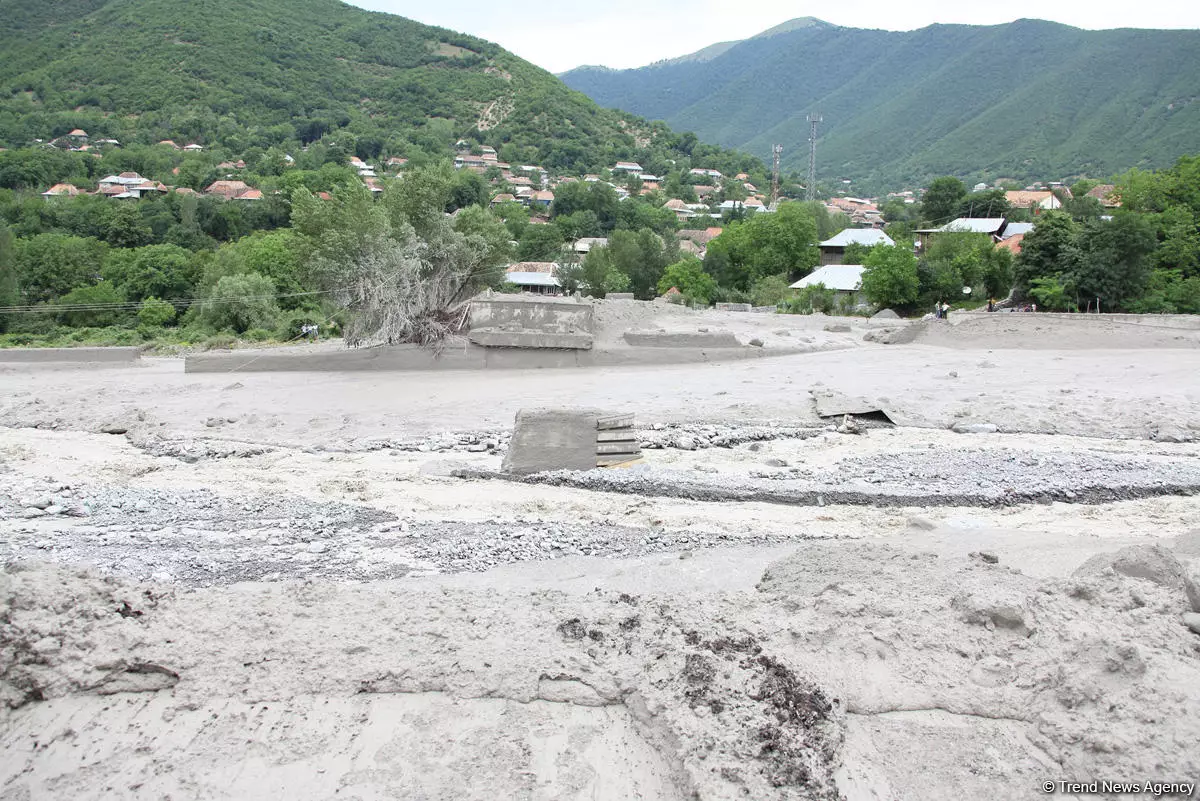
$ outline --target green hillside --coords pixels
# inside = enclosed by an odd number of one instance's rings
[[[456,139],[465,135],[497,148],[505,160],[560,170],[594,169],[643,154],[648,146],[671,137],[667,130],[597,106],[544,71],[486,41],[393,16],[365,11],[331,0],[143,0],[0,0],[0,146],[14,148],[83,128],[95,139],[113,138],[127,144],[150,143],[169,138],[240,153],[251,147],[304,145],[332,134],[363,159],[387,155],[449,154]]]
[[[773,143],[785,145],[785,164],[801,169],[807,158],[807,114],[815,108],[824,115],[819,142],[822,178],[848,178],[864,188],[886,189],[950,173],[972,181],[1002,178],[1050,180],[1074,176],[1104,176],[1132,167],[1165,167],[1200,141],[1200,31],[1082,30],[1032,19],[996,26],[935,25],[909,33],[851,29],[807,21],[803,27],[740,42],[711,59],[687,60],[624,71],[580,68],[560,77],[603,105],[666,121],[677,129],[694,130],[701,138],[767,156]]]

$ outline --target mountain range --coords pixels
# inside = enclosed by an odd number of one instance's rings
[[[818,177],[824,183],[849,178],[857,188],[881,190],[921,184],[939,175],[955,175],[968,180],[1053,180],[1072,177],[1102,178],[1132,167],[1159,168],[1198,148],[1200,133],[1200,30],[1085,30],[1028,18],[996,26],[937,25],[906,32],[845,28],[806,17],[747,40],[714,45],[687,56],[627,71],[585,66],[560,75],[566,83],[604,105],[668,123],[677,130],[693,131],[702,139],[769,158],[773,143],[784,145],[784,166],[807,172],[810,112],[824,118],[818,130]]]

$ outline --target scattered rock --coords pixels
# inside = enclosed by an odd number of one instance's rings
[[[100,429],[101,433],[116,435],[122,435],[128,433],[128,427],[117,423],[104,424]]]
[[[223,388],[223,391],[230,391],[240,389],[244,387],[243,383],[236,382]]]
[[[1200,614],[1196,613],[1186,613],[1182,615],[1182,622],[1194,633],[1200,635]]]
[[[996,554],[990,552],[983,551],[979,552],[972,552],[969,556],[989,564],[998,564],[1000,560]]]
[[[993,434],[999,432],[998,425],[987,423],[974,423],[960,422],[953,425],[952,429],[955,433],[964,434]]]
[[[958,378],[959,376],[958,372],[956,371],[950,371],[947,375],[948,378]]]
[[[205,426],[210,428],[223,426],[226,422],[225,418],[209,417],[205,422]]]
[[[829,324],[824,327],[824,331],[832,333],[847,333],[851,332],[851,326],[844,324]]]
[[[749,345],[755,347],[763,347],[764,344],[762,340],[758,338],[754,338],[749,341]]]
[[[788,466],[788,462],[786,460],[775,458],[771,458],[764,461],[765,466],[783,468]]]
[[[318,541],[309,543],[306,547],[307,553],[318,554],[325,553],[328,549],[328,544],[325,542]]]
[[[697,443],[695,439],[689,436],[680,436],[675,439],[673,444],[675,448],[688,451],[693,451],[697,449]]]
[[[837,433],[852,435],[860,435],[865,433],[865,431],[856,420],[853,415],[845,414],[842,422],[836,429]]]

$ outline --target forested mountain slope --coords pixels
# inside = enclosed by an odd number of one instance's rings
[[[29,0],[0,0],[0,146],[16,147],[83,128],[93,137],[147,143],[170,137],[238,153],[249,147],[313,142],[330,133],[344,133],[362,158],[422,151],[449,154],[455,138],[470,134],[500,149],[504,159],[554,169],[585,169],[632,156],[649,142],[670,136],[663,126],[650,127],[623,114],[601,108],[548,73],[491,43],[387,14],[369,12],[332,0]]]
[[[1133,166],[1161,168],[1195,147],[1200,130],[1200,31],[1107,30],[1086,31],[1043,21],[1021,20],[998,26],[936,25],[910,32],[851,29],[821,23],[744,41],[707,60],[685,59],[622,72],[590,67],[564,73],[563,81],[604,105],[667,122],[677,129],[694,130],[702,139],[768,156],[773,142],[785,145],[785,164],[800,169],[807,159],[808,113],[815,109],[824,115],[819,140],[821,174],[824,179],[849,178],[871,188],[889,188],[949,173],[971,179],[1051,179],[1077,175],[1104,176]]]

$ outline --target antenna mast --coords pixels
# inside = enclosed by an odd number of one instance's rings
[[[772,207],[776,207],[779,201],[780,189],[780,173],[781,155],[783,151],[783,147],[780,143],[772,146],[773,162],[772,184],[771,203]]]
[[[808,115],[807,119],[810,124],[810,137],[809,172],[806,190],[806,200],[811,201],[815,200],[816,180],[816,155],[817,129],[818,123],[823,122],[823,118],[818,112],[814,112]]]

